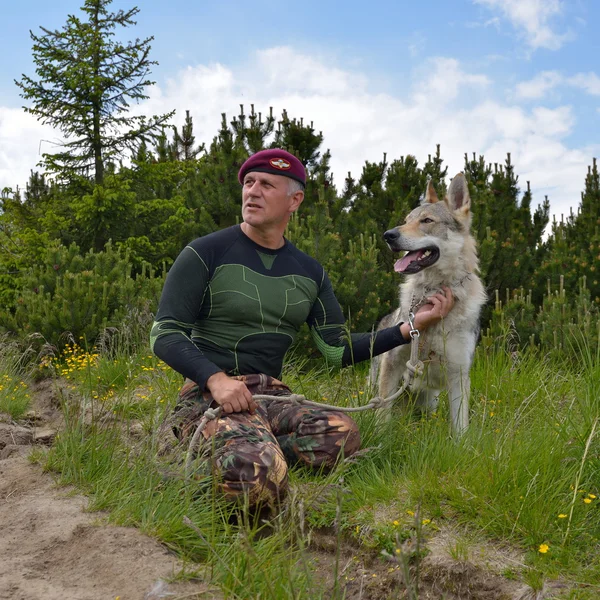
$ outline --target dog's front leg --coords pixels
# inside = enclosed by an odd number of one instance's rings
[[[449,403],[452,431],[455,436],[459,437],[467,430],[469,423],[469,410],[470,380],[469,373],[467,368],[463,367],[453,376],[449,378]]]
[[[399,365],[401,361],[399,359],[397,350],[391,350],[381,356],[379,378],[379,385],[378,394],[381,399],[385,399],[390,397],[398,390],[398,386],[402,376],[402,370]],[[391,417],[391,411],[393,402],[389,401],[379,409],[379,416],[384,421],[388,421]]]

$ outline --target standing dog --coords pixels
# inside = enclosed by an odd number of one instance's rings
[[[424,373],[413,381],[412,390],[416,395],[418,409],[427,412],[436,409],[439,392],[446,387],[448,391],[452,431],[458,436],[468,428],[470,384],[470,371],[479,330],[479,317],[481,308],[486,301],[486,294],[478,274],[478,260],[475,241],[470,232],[471,221],[470,200],[466,179],[461,172],[452,180],[445,200],[439,200],[431,182],[428,183],[424,201],[406,217],[405,223],[385,232],[384,239],[393,252],[407,251],[394,265],[395,271],[408,276],[400,286],[400,305],[397,311],[383,318],[380,328],[407,321],[410,312],[415,312],[426,303],[426,298],[446,286],[453,290],[455,305],[446,318],[424,331],[419,338],[419,357],[426,367]],[[379,364],[379,396],[386,399],[397,390],[403,377],[410,354],[410,343],[396,348],[382,355]]]

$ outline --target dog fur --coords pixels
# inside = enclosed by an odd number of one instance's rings
[[[452,179],[445,200],[439,200],[431,182],[428,183],[424,201],[406,217],[405,223],[384,233],[384,238],[393,252],[407,251],[404,258],[396,262],[395,269],[407,275],[399,290],[399,308],[383,319],[378,328],[408,321],[409,312],[416,312],[425,302],[425,298],[447,286],[452,290],[455,300],[454,306],[446,318],[421,333],[419,340],[419,359],[426,365],[424,374],[414,380],[411,389],[416,398],[416,407],[425,413],[436,409],[440,391],[446,387],[448,394],[452,432],[458,436],[467,429],[469,417],[470,371],[479,331],[479,316],[486,299],[484,287],[478,275],[478,260],[475,241],[470,232],[471,223],[470,198],[466,179],[462,173]],[[378,367],[379,397],[388,398],[399,388],[410,356],[410,343],[383,354],[378,361],[373,361],[371,382]]]

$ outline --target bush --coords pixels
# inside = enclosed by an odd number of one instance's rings
[[[46,341],[61,347],[66,343],[65,333],[69,333],[77,339],[84,338],[90,343],[94,342],[100,333],[109,327],[119,327],[133,313],[148,312],[156,308],[165,277],[157,275],[145,264],[138,274],[132,275],[128,253],[116,250],[109,241],[103,251],[97,252],[91,250],[82,256],[76,243],[66,247],[56,242],[48,248],[39,264],[35,265],[25,276],[23,288],[17,296],[13,313],[0,315],[0,325],[21,337],[34,333],[41,334]]]

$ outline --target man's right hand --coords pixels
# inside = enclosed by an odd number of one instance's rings
[[[221,371],[210,376],[206,383],[207,388],[218,405],[222,407],[225,414],[248,411],[252,414],[256,411],[256,404],[250,392],[247,387],[243,382],[233,379]]]

